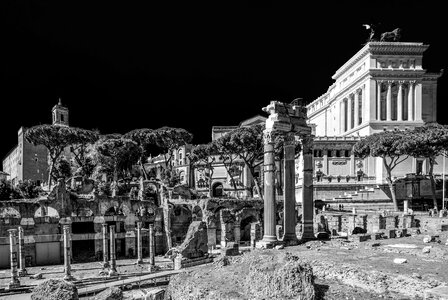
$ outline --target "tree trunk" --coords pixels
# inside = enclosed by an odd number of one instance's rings
[[[248,168],[251,174],[254,184],[256,190],[261,200],[263,200],[263,195],[260,188],[258,181],[255,177],[254,175],[255,171],[254,168]],[[251,191],[252,196],[253,198],[253,194]]]
[[[142,162],[142,159],[140,158],[139,162],[142,172],[144,176],[145,180],[149,180],[148,179],[147,173]]]
[[[51,159],[50,164],[49,170],[48,185],[48,191],[51,192],[51,186],[53,173],[55,161],[54,159]]]
[[[434,159],[430,158],[429,159],[429,166],[430,164],[429,173],[431,187],[431,191],[434,207],[435,210],[438,211],[438,208],[436,196],[436,191],[435,182],[433,174],[434,163]]]
[[[394,185],[392,181],[391,170],[387,164],[386,159],[387,158],[383,158],[383,163],[386,169],[387,173],[387,178],[386,178],[391,195],[395,211],[399,211],[398,204],[396,197],[396,194]]]
[[[213,177],[213,173],[214,173],[210,167],[209,171],[210,171],[209,175],[210,173],[209,178],[209,198],[212,198],[213,194],[212,196],[212,187]]]

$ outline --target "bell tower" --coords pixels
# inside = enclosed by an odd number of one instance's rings
[[[65,126],[69,126],[69,111],[67,107],[63,106],[60,97],[58,103],[58,104],[53,107],[52,110],[52,124],[55,125]]]

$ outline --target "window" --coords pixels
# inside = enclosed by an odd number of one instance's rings
[[[62,114],[61,113],[60,118],[61,122],[64,122],[64,115]]]

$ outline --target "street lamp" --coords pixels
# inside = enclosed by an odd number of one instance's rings
[[[442,209],[445,210],[445,161],[446,151],[444,151],[443,154],[443,170],[442,181],[443,179],[442,186]]]

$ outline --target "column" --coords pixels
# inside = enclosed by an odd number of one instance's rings
[[[285,135],[284,144],[284,232],[283,241],[289,244],[297,244],[297,238],[295,228],[296,224],[295,207],[295,142],[295,136],[292,132]]]
[[[137,264],[141,264],[143,263],[142,254],[142,241],[141,232],[142,222],[137,222]]]
[[[265,130],[263,134],[264,136],[264,234],[262,242],[267,246],[277,242],[276,233],[276,212],[275,189],[275,175],[274,140],[274,136],[272,135],[272,131]]]
[[[422,84],[416,82],[415,85],[414,89],[415,109],[415,121],[422,121]]]
[[[353,100],[352,95],[349,95],[347,101],[347,131],[351,129],[352,129],[352,112],[353,114],[352,108]]]
[[[313,142],[311,136],[303,136],[302,139],[303,167],[303,175],[302,198],[302,208],[303,230],[302,240],[313,239],[315,238],[314,234],[313,221],[314,210],[313,191],[313,174],[312,151]]]
[[[413,111],[414,103],[414,87],[415,81],[409,81],[408,89],[408,121],[411,121],[415,120],[414,115],[414,109]]]
[[[397,121],[401,121],[403,120],[402,116],[403,114],[403,92],[402,88],[403,84],[403,81],[399,81],[398,84],[399,86],[397,98]]]
[[[392,92],[391,90],[393,81],[388,81],[387,84],[387,90],[386,107],[386,117],[387,121],[392,121]]]
[[[350,174],[351,176],[355,176],[356,174],[356,170],[355,157],[353,149],[353,147],[350,151]]]
[[[346,103],[344,98],[341,102],[341,134],[345,132],[346,130]]]
[[[20,286],[20,284],[17,267],[17,243],[16,239],[17,229],[9,229],[8,232],[9,232],[10,252],[11,275],[11,281],[8,286],[9,290]]]
[[[221,227],[221,237],[220,235],[221,241],[221,248],[222,248],[226,247],[227,243],[226,244],[227,228],[227,224],[224,220],[223,222],[223,218],[221,218],[221,223],[220,221]],[[220,214],[222,212],[221,210]]]
[[[325,175],[329,175],[328,157],[328,151],[332,151],[331,150],[327,150],[326,149],[322,150],[323,152],[323,167]]]
[[[102,226],[103,247],[103,268],[107,268],[110,266],[109,263],[108,258],[109,260],[109,249],[107,233],[107,226],[109,226],[105,223],[103,223]]]
[[[64,280],[72,280],[74,279],[72,275],[71,274],[71,264],[70,266],[71,260],[71,250],[70,243],[71,245],[70,232],[70,226],[68,225],[64,225],[63,229],[64,247]]]
[[[380,121],[381,119],[381,95],[382,81],[377,81],[377,120]]]
[[[22,227],[20,225],[18,228],[19,250],[19,276],[26,276],[27,274],[27,272],[25,264],[25,260],[24,241],[24,231]]]
[[[117,273],[116,266],[116,262],[115,243],[115,225],[110,225],[110,267],[109,276],[118,274]]]
[[[154,266],[155,264],[155,243],[154,228],[154,224],[150,224],[149,227],[149,262],[151,266]]]
[[[359,91],[357,90],[354,95],[354,127],[357,127],[359,124]]]
[[[236,244],[239,244],[241,239],[241,232],[240,223],[234,223],[234,239]]]

